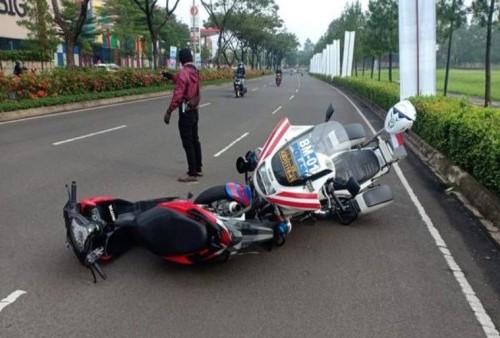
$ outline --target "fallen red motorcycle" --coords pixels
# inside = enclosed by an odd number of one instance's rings
[[[95,282],[97,281],[96,272],[103,279],[107,278],[100,266],[101,262],[110,260],[134,246],[140,246],[168,261],[187,265],[209,262],[222,262],[228,260],[230,256],[248,249],[265,248],[269,250],[273,247],[283,245],[290,227],[279,212],[268,218],[247,220],[230,216],[231,208],[251,205],[251,195],[248,187],[233,183],[228,184],[225,188],[237,203],[228,204],[227,216],[220,210],[216,214],[189,200],[190,196],[186,198],[168,197],[133,202],[108,196],[100,196],[85,198],[77,202],[77,184],[72,181],[71,188],[67,187],[68,193],[68,200],[63,209],[68,247],[72,248],[80,263],[91,270]]]

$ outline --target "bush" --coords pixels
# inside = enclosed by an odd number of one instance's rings
[[[413,130],[433,147],[441,152],[450,160],[468,172],[482,184],[500,196],[500,109],[478,107],[463,99],[431,96],[410,98],[417,111],[417,119],[414,125]],[[341,87],[347,88],[358,95],[371,101],[386,110],[399,101],[399,86],[395,84],[367,79],[353,78],[335,78],[331,79],[319,76],[323,79]]]

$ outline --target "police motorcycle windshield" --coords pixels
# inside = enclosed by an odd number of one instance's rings
[[[351,148],[347,133],[342,125],[334,120],[316,125],[288,142],[277,151],[272,158],[271,162],[272,170],[279,184],[283,186],[296,186],[305,184],[309,180],[314,180],[335,170],[331,159],[335,153]]]

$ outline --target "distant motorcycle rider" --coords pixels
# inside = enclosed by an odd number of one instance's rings
[[[238,66],[236,70],[236,76],[244,79],[246,76],[245,68],[242,62],[239,62]]]

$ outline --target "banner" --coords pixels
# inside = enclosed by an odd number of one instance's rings
[[[168,68],[171,69],[175,69],[176,67],[177,50],[177,46],[170,46],[170,50]]]

